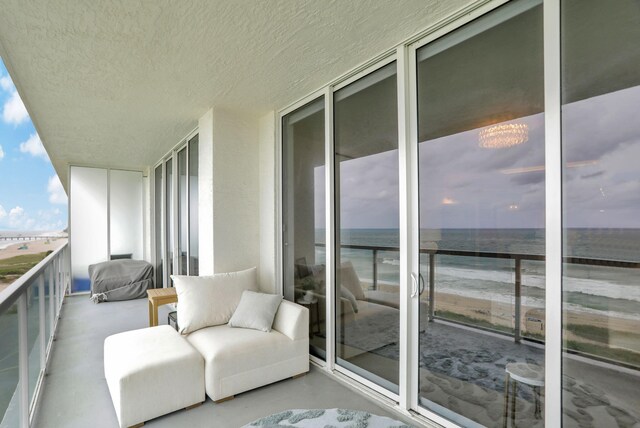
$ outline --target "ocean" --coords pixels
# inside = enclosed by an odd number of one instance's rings
[[[640,277],[638,269],[609,266],[596,266],[565,264],[563,280],[564,310],[585,312],[640,321]],[[436,291],[469,297],[508,303],[514,303],[514,260],[479,257],[436,255],[435,280]],[[421,230],[421,248],[445,250],[545,255],[545,234],[543,229],[454,229],[428,230]],[[640,262],[640,229],[567,229],[564,238],[565,256],[617,261]],[[545,266],[543,261],[526,261],[522,262],[522,305],[536,308],[545,308]],[[399,247],[399,231],[394,229],[342,229],[341,234],[341,245]],[[399,253],[395,251],[378,251],[378,282],[392,285],[399,285]],[[342,248],[341,253],[342,262],[350,259],[362,281],[371,281],[373,276],[372,250]],[[421,274],[428,279],[428,255],[421,254]],[[325,252],[323,247],[316,247],[316,263],[324,263]],[[316,229],[316,243],[325,243],[324,229]]]

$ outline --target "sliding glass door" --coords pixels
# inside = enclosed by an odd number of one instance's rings
[[[640,3],[632,0],[587,1],[565,0],[561,2],[562,65],[563,243],[564,266],[562,282],[563,348],[562,373],[562,423],[564,427],[595,426],[640,426],[640,277],[638,273],[640,258],[640,124],[638,111],[640,104]]]
[[[288,299],[320,305],[319,328],[310,327],[313,354],[325,358],[328,371],[338,371],[444,426],[635,427],[640,421],[640,205],[640,120],[640,10],[637,0],[516,0],[478,3],[454,23],[438,28],[418,41],[412,39],[376,63],[339,78],[324,89],[324,97],[282,113],[284,295]]]
[[[282,119],[283,155],[283,259],[284,297],[291,301],[295,301],[309,309],[310,320],[309,333],[311,354],[319,358],[325,359],[326,347],[326,309],[327,311],[325,240],[325,118],[324,97],[320,97],[286,114]]]
[[[155,249],[156,275],[157,287],[168,287],[172,285],[170,276],[174,274],[183,275],[199,275],[198,229],[199,224],[198,204],[198,134],[194,134],[191,138],[184,141],[157,165],[154,173]]]
[[[336,360],[339,365],[397,394],[399,379],[399,274],[397,269],[399,232],[398,143],[398,129],[396,63],[392,62],[334,92],[335,232],[335,289]]]
[[[544,266],[545,236],[544,105],[542,35],[542,6],[535,2],[510,3],[417,50],[418,147],[420,228],[419,233],[420,253],[418,351],[419,404],[466,426],[471,421],[488,426],[512,420],[519,426],[538,426],[543,424],[542,390],[544,383],[544,346],[545,298]]]

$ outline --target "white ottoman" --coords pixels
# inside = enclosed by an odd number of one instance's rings
[[[146,421],[168,413],[202,403],[205,399],[204,372],[204,359],[182,336],[169,326],[164,325],[116,334],[106,338],[104,344],[104,364],[105,376],[119,422],[121,428],[140,425]]]

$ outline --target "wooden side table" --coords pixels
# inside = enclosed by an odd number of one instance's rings
[[[164,305],[178,302],[177,295],[175,288],[171,287],[169,288],[165,288],[151,289],[147,290],[149,314],[149,326],[158,326],[158,307]]]

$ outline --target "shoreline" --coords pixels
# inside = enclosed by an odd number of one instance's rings
[[[36,240],[11,244],[0,250],[0,265],[3,260],[10,259],[17,256],[31,255],[53,251],[65,244],[69,238],[63,237],[65,238],[56,238]],[[8,282],[0,280],[0,293],[18,278],[7,277]],[[27,249],[18,249],[26,244]]]
[[[56,238],[54,239],[46,239],[26,241],[8,245],[7,247],[0,249],[0,260],[1,260],[21,255],[35,254],[55,250],[67,242],[67,238]],[[18,249],[25,244],[29,249],[21,250]]]

